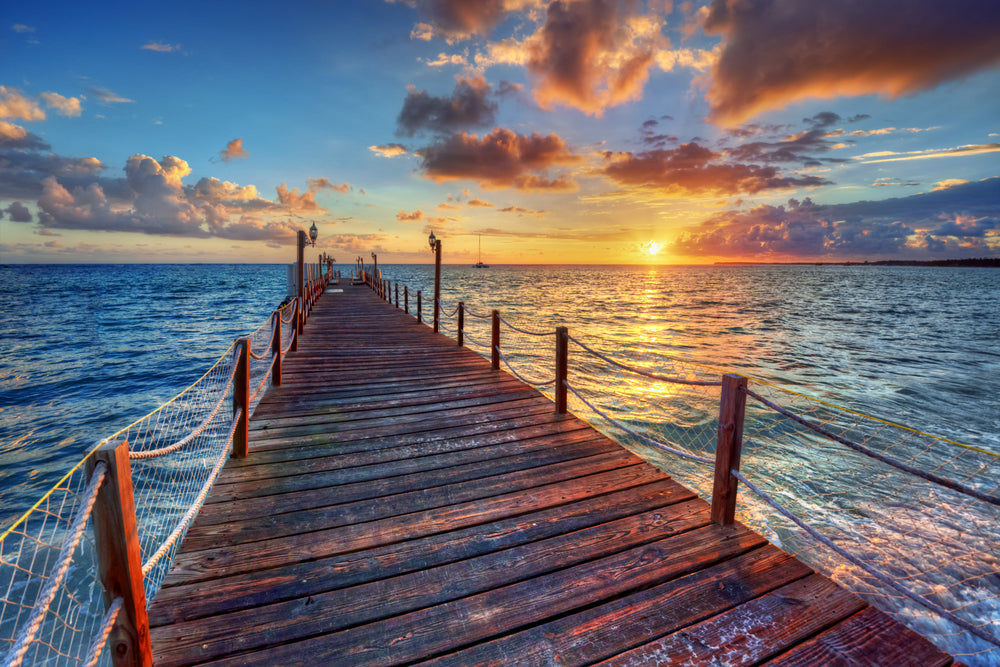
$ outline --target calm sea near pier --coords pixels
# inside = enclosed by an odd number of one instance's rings
[[[777,382],[798,391],[965,443],[1000,452],[1000,401],[995,385],[1000,374],[1000,270],[967,268],[800,266],[637,267],[633,266],[497,266],[485,269],[444,265],[442,299],[448,306],[462,299],[475,311],[500,310],[502,314],[541,329],[561,325],[599,335],[615,347],[659,352]],[[26,509],[95,443],[162,404],[199,377],[237,337],[260,325],[285,296],[285,267],[280,265],[9,265],[0,270],[0,530]],[[383,276],[432,294],[433,272],[430,266],[382,265]]]

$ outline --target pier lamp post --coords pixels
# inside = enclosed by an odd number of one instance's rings
[[[298,230],[297,241],[297,258],[298,280],[297,290],[300,303],[304,293],[304,284],[305,280],[304,273],[304,249],[306,244],[314,246],[318,235],[318,230],[314,222],[310,228],[308,234],[308,240],[307,242],[306,232],[302,230]]]
[[[437,239],[432,231],[429,236],[429,244],[431,248],[435,253],[435,284],[434,299],[433,322],[433,330],[436,334],[439,330],[440,287],[441,257],[441,241]]]

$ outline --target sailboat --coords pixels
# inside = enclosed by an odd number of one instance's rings
[[[473,268],[490,268],[488,264],[484,264],[481,260],[481,236],[477,238],[479,238],[479,261],[474,266],[473,264]]]

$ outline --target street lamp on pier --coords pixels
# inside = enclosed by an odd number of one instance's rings
[[[441,241],[437,239],[432,231],[428,238],[430,247],[435,253],[435,284],[434,299],[433,322],[433,330],[436,334],[439,330],[440,289],[441,253]]]

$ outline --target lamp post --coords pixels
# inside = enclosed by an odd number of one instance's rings
[[[297,236],[297,259],[298,281],[297,289],[299,302],[298,333],[300,333],[304,324],[304,284],[305,280],[304,273],[304,249],[306,244],[314,245],[318,235],[318,230],[314,222],[310,228],[308,234],[308,241],[305,231],[299,230]]]
[[[439,330],[440,287],[441,255],[441,241],[437,239],[432,231],[429,236],[429,244],[431,248],[435,253],[435,285],[434,298],[433,321],[433,330],[436,334]]]

